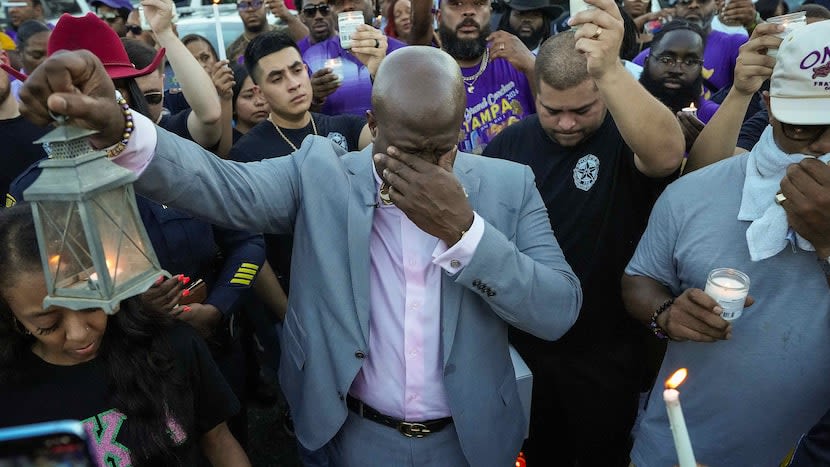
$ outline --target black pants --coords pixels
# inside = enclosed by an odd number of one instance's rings
[[[529,354],[516,345],[533,373],[533,391],[530,426],[530,435],[523,448],[529,466],[599,466],[603,467],[628,466],[632,443],[630,432],[636,417],[640,390],[643,379],[645,360],[642,344],[638,339],[616,345],[603,344],[583,352],[559,351],[552,347],[543,352],[537,348]]]

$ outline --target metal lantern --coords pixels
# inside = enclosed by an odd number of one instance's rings
[[[39,164],[42,174],[24,193],[24,200],[31,202],[48,293],[43,304],[44,308],[54,305],[75,309],[101,308],[108,314],[116,313],[121,300],[145,292],[162,274],[169,276],[160,266],[138,213],[132,183],[137,177],[134,173],[111,162],[104,151],[94,149],[87,138],[96,132],[65,125],[64,119],[58,119],[58,127],[34,143],[42,143],[50,157]]]

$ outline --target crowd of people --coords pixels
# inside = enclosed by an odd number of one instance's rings
[[[8,193],[0,224],[0,388],[0,427],[69,418],[84,422],[99,462],[115,465],[249,465],[247,403],[258,396],[268,399],[297,443],[300,463],[310,466],[502,466],[524,463],[533,466],[670,466],[679,463],[661,389],[675,369],[688,368],[689,378],[681,389],[685,422],[698,463],[716,466],[830,466],[830,360],[822,349],[830,337],[830,17],[825,0],[810,0],[792,10],[807,17],[800,28],[765,21],[792,8],[782,0],[678,0],[667,7],[656,0],[585,0],[591,8],[577,12],[546,0],[389,0],[376,5],[368,0],[240,0],[235,4],[245,31],[220,56],[210,39],[193,33],[178,37],[172,0],[140,0],[141,12],[127,0],[93,0],[90,14],[47,23],[40,0],[9,8],[10,28],[1,36],[0,139],[6,149],[0,187]],[[118,312],[42,305],[47,292],[27,189],[40,175],[48,150],[34,143],[54,125],[59,115],[67,124],[98,131],[88,141],[135,175],[137,209],[162,268],[171,273],[122,303]],[[709,272],[719,267],[742,271],[751,281],[741,318],[727,320],[722,303],[706,289]],[[528,420],[509,347],[514,347],[534,375]],[[338,15],[350,11],[364,20],[347,35],[338,30]]]

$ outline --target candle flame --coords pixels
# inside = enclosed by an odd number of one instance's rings
[[[690,109],[692,110],[696,110],[696,106],[695,106],[694,102],[691,102],[689,106]]]
[[[666,380],[665,387],[669,389],[676,389],[679,385],[683,383],[689,371],[685,368],[681,368],[672,374],[670,378]]]
[[[49,258],[49,264],[53,266],[57,265],[60,261],[60,256],[58,255],[53,255],[53,256]]]
[[[216,5],[220,4],[220,1],[222,0],[213,0],[213,4],[217,4]]]

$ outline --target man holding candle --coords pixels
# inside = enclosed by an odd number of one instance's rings
[[[708,97],[719,90],[732,84],[735,64],[739,53],[740,46],[747,41],[746,35],[724,33],[713,29],[712,22],[717,10],[716,4],[717,0],[677,0],[674,7],[676,18],[695,23],[702,29],[705,35],[705,47],[703,57],[702,73],[704,80],[705,91],[704,97]],[[650,53],[650,49],[646,49],[633,60],[636,64],[643,65]]]
[[[404,42],[383,35],[382,31],[372,26],[373,10],[369,0],[334,0],[329,3],[332,18],[337,18],[339,14],[349,12],[362,13],[363,22],[351,36],[352,44],[360,47],[359,52],[352,51],[352,45],[342,44],[340,34],[335,34],[328,38],[309,47],[301,56],[312,72],[313,102],[315,109],[321,113],[329,115],[349,114],[364,116],[371,105],[371,96],[372,84],[377,68],[387,55],[405,46]]]
[[[507,128],[486,147],[484,155],[504,158],[531,166],[547,208],[550,220],[565,255],[583,285],[584,302],[577,324],[558,342],[545,342],[519,330],[511,333],[511,340],[534,374],[534,384],[530,436],[524,450],[530,465],[554,465],[627,466],[630,447],[630,431],[635,419],[639,394],[645,384],[647,336],[634,320],[626,315],[619,292],[619,279],[645,226],[652,204],[682,161],[684,149],[681,128],[673,113],[638,84],[618,58],[624,27],[618,7],[609,0],[588,0],[596,8],[575,15],[571,22],[580,29],[558,34],[544,43],[536,59],[537,114]]]
[[[763,55],[758,67],[774,66],[767,104],[770,110],[770,124],[751,152],[723,160],[681,178],[667,189],[655,206],[648,227],[623,278],[623,293],[629,313],[651,328],[658,337],[671,339],[657,382],[659,386],[675,368],[688,367],[690,376],[683,389],[684,413],[695,455],[700,462],[727,465],[768,465],[782,459],[825,409],[830,398],[830,355],[825,350],[830,337],[830,293],[830,166],[830,87],[818,71],[830,63],[830,22],[818,22],[797,30],[781,43],[777,59]],[[655,389],[648,404],[631,455],[637,466],[672,465],[676,460],[665,410]],[[702,290],[711,270],[724,267],[740,270],[750,277],[753,306],[732,322],[721,318],[722,307]],[[779,40],[769,35],[761,38],[766,47],[777,47]]]
[[[671,21],[655,34],[651,44],[650,55],[645,61],[639,81],[649,92],[674,112],[683,130],[687,150],[691,147],[701,130],[718,108],[718,104],[702,98],[703,86],[702,67],[704,48],[703,32],[697,25],[683,21]]]

